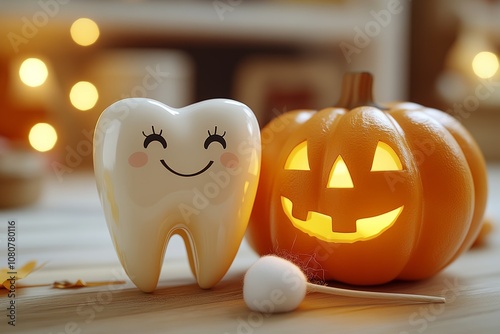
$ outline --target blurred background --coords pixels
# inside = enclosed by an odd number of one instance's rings
[[[92,137],[95,124],[101,112],[114,101],[131,96],[153,98],[175,107],[181,107],[205,99],[222,97],[240,100],[254,110],[261,126],[280,113],[298,108],[317,109],[335,105],[339,97],[341,78],[346,71],[371,71],[375,77],[375,99],[379,102],[405,100],[444,110],[459,119],[473,134],[489,162],[499,161],[500,93],[500,76],[498,56],[500,52],[500,1],[472,0],[368,1],[330,0],[305,1],[196,0],[181,1],[139,0],[103,1],[61,0],[10,1],[0,1],[0,185],[3,193],[14,193],[21,183],[20,201],[0,196],[0,203],[7,206],[28,202],[37,196],[37,183],[43,174],[61,179],[75,172],[92,168]]]

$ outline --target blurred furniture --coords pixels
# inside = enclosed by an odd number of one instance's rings
[[[45,160],[40,154],[23,150],[19,150],[11,148],[2,148],[2,138],[0,138],[0,210],[13,207],[19,207],[25,205],[29,205],[38,200],[42,192],[42,187],[44,175],[44,168]]]
[[[468,0],[452,1],[444,0],[438,1],[425,0],[412,3],[412,16],[410,45],[409,100],[446,111],[461,121],[468,130],[472,133],[488,160],[500,160],[500,152],[498,148],[498,130],[500,126],[500,71],[498,65],[500,54],[500,26],[498,18],[500,14],[500,0]],[[496,54],[496,59],[491,62],[480,61],[480,65],[493,71],[497,68],[496,72],[490,78],[481,78],[473,69],[474,56],[485,51]]]
[[[92,126],[105,105],[114,101],[108,101],[109,90],[126,89],[119,96],[131,96],[131,89],[115,87],[118,76],[100,77],[101,85],[98,103],[91,109],[83,112],[75,109],[69,102],[68,93],[76,81],[93,81],[100,70],[98,64],[106,54],[117,54],[131,49],[157,53],[158,49],[182,51],[187,58],[179,63],[178,71],[190,64],[183,77],[192,78],[190,85],[180,84],[190,90],[181,94],[191,100],[186,103],[217,97],[242,98],[244,103],[252,106],[251,94],[239,94],[235,87],[237,73],[246,60],[256,56],[275,56],[288,61],[311,63],[317,61],[330,62],[330,66],[337,69],[332,80],[340,82],[344,70],[367,70],[372,72],[378,79],[376,95],[378,100],[385,101],[404,98],[406,94],[407,29],[410,6],[401,5],[393,15],[387,1],[378,0],[368,3],[361,1],[306,2],[270,1],[116,1],[103,2],[91,1],[41,1],[5,2],[0,5],[0,34],[7,37],[0,40],[0,56],[13,64],[26,57],[37,56],[50,62],[52,71],[48,76],[56,78],[60,95],[48,114],[61,136],[55,149],[59,155],[59,162],[64,163],[69,149],[76,150],[80,142],[88,140],[84,134],[93,131]],[[89,17],[99,25],[100,35],[96,43],[86,47],[76,44],[71,40],[69,29],[75,19]],[[140,85],[147,72],[143,68],[143,76],[136,75],[139,63],[131,66],[129,80],[133,75],[136,81],[128,84]],[[266,122],[273,110],[255,110],[262,122]],[[335,103],[339,94],[337,87],[330,87],[329,103]],[[308,104],[299,106],[305,108],[319,107],[307,99],[297,100]],[[84,155],[82,165],[90,166],[90,156]],[[173,74],[168,80],[177,81],[177,77]],[[276,109],[283,110],[283,105],[275,105]],[[277,95],[288,98],[276,89]],[[144,92],[136,90],[136,96]]]

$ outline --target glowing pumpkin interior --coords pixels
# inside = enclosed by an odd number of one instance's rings
[[[403,210],[404,206],[401,206],[395,209],[376,216],[361,218],[356,221],[356,231],[347,233],[338,232],[332,231],[332,217],[315,211],[308,211],[307,220],[302,220],[294,217],[292,213],[293,205],[292,201],[285,196],[281,196],[281,202],[283,210],[286,215],[295,227],[311,236],[327,242],[350,243],[372,239],[376,237],[391,227],[397,220]],[[386,143],[379,141],[376,147],[371,168],[371,172],[389,171],[399,171],[403,170],[402,164],[396,152]],[[326,187],[331,188],[355,188],[355,183],[352,179],[351,174],[343,158],[340,154],[336,159],[330,171]],[[307,141],[303,141],[293,148],[285,163],[284,169],[288,170],[301,170],[310,171],[307,145]]]

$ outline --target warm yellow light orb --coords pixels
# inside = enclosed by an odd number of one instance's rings
[[[29,133],[29,141],[32,147],[36,150],[41,152],[45,152],[51,150],[55,145],[57,141],[57,133],[53,126],[47,123],[36,123],[31,129]]]
[[[495,75],[499,67],[499,62],[497,56],[491,52],[484,51],[478,53],[474,58],[472,62],[472,67],[475,74],[479,77],[485,79],[490,78]]]
[[[69,97],[71,102],[74,107],[80,110],[85,111],[90,109],[94,107],[98,100],[98,92],[96,87],[92,83],[85,81],[80,81],[74,85],[71,89]]]
[[[19,71],[19,75],[22,82],[27,85],[31,87],[36,87],[42,85],[46,80],[48,76],[48,70],[44,62],[37,58],[29,58],[24,60],[20,67]]]
[[[98,25],[92,20],[88,18],[81,18],[75,21],[74,21],[70,29],[70,33],[73,41],[79,45],[84,46],[88,46],[94,44],[98,39],[100,34]]]

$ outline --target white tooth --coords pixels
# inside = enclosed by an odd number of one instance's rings
[[[96,126],[94,138],[94,166],[97,184],[108,227],[119,258],[128,275],[139,289],[150,292],[156,289],[168,240],[174,234],[179,234],[185,240],[192,270],[200,287],[209,288],[215,285],[228,270],[235,256],[245,232],[255,195],[260,168],[260,132],[255,116],[248,107],[235,101],[220,99],[205,101],[184,108],[176,109],[150,99],[136,98],[118,101],[103,112]]]

